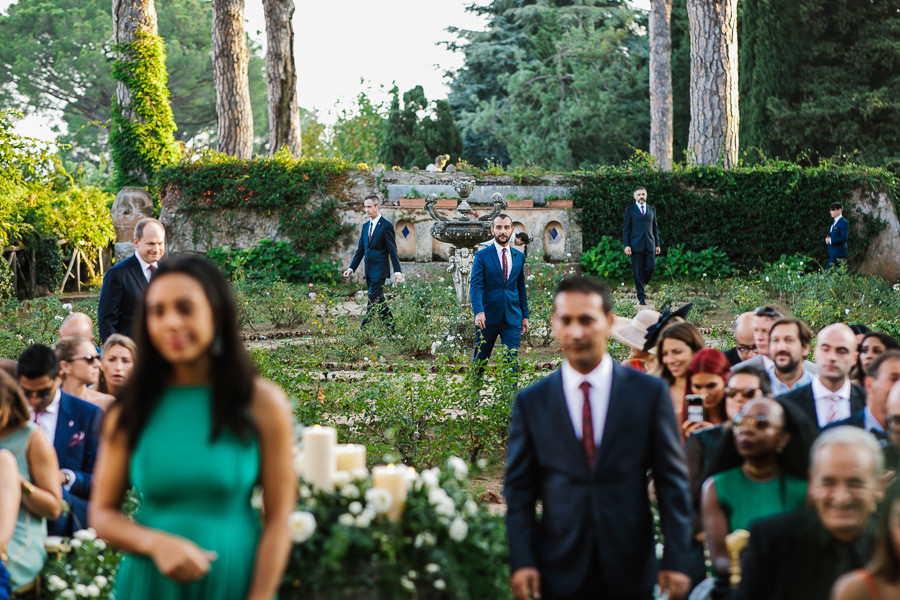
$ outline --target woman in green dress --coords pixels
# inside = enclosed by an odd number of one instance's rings
[[[718,580],[713,597],[722,597],[727,587],[730,561],[725,542],[726,535],[738,529],[746,529],[757,519],[802,508],[806,504],[809,452],[816,430],[806,415],[795,406],[769,397],[763,397],[749,401],[734,418],[731,427],[716,447],[702,491],[702,517],[710,558]]]
[[[295,503],[296,480],[292,466],[292,424],[287,399],[279,388],[257,377],[251,360],[240,340],[234,300],[227,282],[210,262],[196,257],[182,256],[161,261],[138,310],[135,337],[139,356],[133,372],[104,423],[104,434],[95,474],[90,520],[99,535],[126,552],[115,582],[117,598],[184,600],[268,600],[275,594],[291,547],[286,520]],[[125,492],[132,484],[141,497],[142,505],[133,522],[120,511]],[[263,488],[263,516],[251,507],[251,492],[257,484]]]

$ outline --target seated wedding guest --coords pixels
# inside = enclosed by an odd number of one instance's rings
[[[849,381],[849,373],[857,358],[857,354],[854,334],[849,327],[840,322],[826,326],[817,334],[815,353],[817,374],[811,383],[797,387],[778,397],[794,403],[801,408],[820,430],[830,423],[842,420],[863,409],[865,405],[865,390]]]
[[[87,504],[91,491],[92,474],[96,457],[103,413],[99,407],[60,390],[59,364],[53,349],[43,345],[35,344],[27,348],[19,358],[18,369],[19,384],[30,407],[33,419],[46,435],[56,452],[59,467],[57,478],[63,485],[63,498],[70,509],[57,519],[47,524],[48,535],[69,536],[75,531],[87,527]]]
[[[727,535],[736,530],[749,528],[752,523],[764,517],[793,511],[803,507],[806,499],[809,450],[816,433],[814,427],[796,407],[768,397],[749,401],[733,421],[733,426],[715,449],[702,494],[702,511],[705,536],[717,581],[716,588],[720,592],[729,588],[730,560],[725,541]]]
[[[122,388],[133,370],[136,357],[136,345],[132,339],[120,334],[111,334],[102,347],[99,382],[97,387],[98,391],[115,396]]]
[[[774,397],[811,383],[815,377],[815,373],[803,369],[804,361],[810,350],[812,339],[812,332],[806,323],[795,317],[787,316],[774,321],[770,329],[768,347],[772,364],[767,370]]]
[[[90,386],[94,386],[99,382],[100,366],[100,356],[91,342],[84,338],[76,338],[71,337],[58,340],[54,348],[59,364],[59,368],[62,379],[61,388],[63,392],[96,405],[105,411],[115,399],[112,395],[102,393]]]
[[[627,346],[630,350],[630,357],[621,362],[624,365],[645,373],[654,370],[656,366],[655,348],[647,339],[648,329],[659,321],[662,313],[652,310],[640,310],[633,319],[616,316],[610,332],[612,338]]]
[[[120,564],[115,583],[115,597],[132,600],[183,599],[236,600],[272,598],[279,587],[291,547],[286,522],[295,504],[296,478],[292,468],[292,426],[288,399],[278,387],[259,378],[239,335],[236,306],[228,283],[212,263],[194,256],[184,255],[163,260],[138,304],[134,328],[138,350],[136,368],[107,416],[96,473],[96,488],[90,516],[98,535],[127,553]],[[131,485],[142,495],[142,505],[133,519],[121,511],[126,492]],[[258,485],[263,489],[264,509],[261,516],[251,505],[252,490]]]
[[[38,425],[31,422],[31,415],[25,398],[13,378],[4,371],[0,371],[0,448],[6,449],[16,458],[17,480],[13,485],[19,489],[20,501],[12,537],[6,547],[6,558],[3,562],[10,575],[11,590],[21,592],[31,588],[33,582],[42,569],[47,557],[44,545],[47,536],[46,519],[57,519],[62,509],[59,469],[53,449]],[[25,392],[31,398],[35,392],[30,390]]]
[[[889,350],[870,362],[864,382],[866,394],[866,404],[863,409],[853,414],[848,418],[830,425],[828,427],[849,425],[861,428],[875,436],[883,446],[888,445],[886,428],[888,396],[893,386],[900,378],[900,350]]]
[[[872,436],[857,428],[841,427],[823,432],[813,444],[809,491],[809,497],[814,508],[776,516],[756,522],[750,529],[749,542],[743,557],[740,586],[732,596],[733,600],[766,600],[827,599],[835,582],[840,576],[862,567],[872,558],[874,546],[874,525],[871,518],[881,494],[880,480],[883,468],[883,458],[880,446]]]
[[[887,489],[884,502],[882,502],[877,520],[875,549],[872,561],[863,569],[859,569],[841,577],[833,587],[831,599],[836,600],[887,600],[900,598],[900,480],[894,480]]]
[[[735,346],[724,353],[731,364],[734,365],[754,357],[757,355],[754,339],[754,332],[753,327],[755,316],[753,312],[743,312],[736,318],[733,329],[733,335]]]
[[[900,343],[894,338],[887,334],[875,332],[871,332],[864,335],[859,346],[859,353],[856,365],[851,373],[851,381],[859,385],[863,385],[865,376],[869,366],[876,357],[888,350],[893,350],[900,349]]]
[[[669,387],[670,395],[677,421],[682,423],[686,416],[686,408],[684,398],[687,392],[687,369],[694,354],[703,348],[705,344],[702,334],[695,325],[685,322],[670,324],[662,330],[656,345],[656,355],[660,365],[657,370],[656,374],[666,381]]]
[[[7,551],[9,542],[14,534],[21,500],[21,490],[19,480],[19,472],[15,456],[8,450],[0,448],[0,557],[8,562]],[[9,600],[11,591],[9,573],[3,561],[0,561],[0,600]]]

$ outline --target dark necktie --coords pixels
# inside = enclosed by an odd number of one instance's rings
[[[595,447],[591,405],[590,400],[590,390],[591,384],[587,381],[583,381],[579,386],[583,394],[582,425],[583,446],[589,467],[592,469],[594,465]]]
[[[35,412],[34,415],[33,422],[36,424],[40,425],[40,415],[44,413],[40,412]]]
[[[508,263],[506,254],[507,248],[502,248],[502,266],[503,272],[504,282],[506,282],[508,278]]]
[[[151,281],[157,271],[158,267],[154,265],[150,265],[149,264],[148,269],[150,276]]]
[[[645,212],[645,205],[641,205],[640,208],[643,217],[646,213]]]
[[[374,228],[374,222],[370,222],[369,224],[368,237],[368,241],[370,244],[372,236]]]

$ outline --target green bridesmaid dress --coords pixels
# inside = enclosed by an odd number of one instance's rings
[[[120,600],[195,600],[200,599],[225,600],[246,598],[253,574],[256,549],[261,528],[259,515],[251,506],[251,494],[259,475],[259,446],[255,437],[246,443],[227,429],[211,442],[211,389],[207,386],[169,387],[164,393],[141,435],[130,460],[130,479],[143,501],[135,519],[140,524],[189,539],[201,548],[218,554],[207,575],[199,581],[181,585],[163,576],[148,556],[128,555],[122,561],[115,582],[116,598]]]

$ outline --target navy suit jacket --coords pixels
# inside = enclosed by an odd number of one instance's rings
[[[831,238],[831,244],[828,245],[828,253],[830,258],[848,257],[847,243],[849,232],[849,222],[841,216],[836,222],[832,224],[828,234]]]
[[[626,596],[649,592],[656,580],[657,563],[646,472],[652,471],[666,546],[660,568],[687,573],[690,560],[691,514],[687,468],[667,385],[661,380],[614,363],[607,416],[593,469],[589,469],[580,439],[575,434],[566,405],[560,370],[520,392],[515,399],[509,437],[504,492],[507,503],[507,530],[512,571],[528,566],[540,570],[542,590],[546,596],[568,596],[584,584],[590,570],[597,570],[609,593]],[[536,501],[543,501],[541,519],[536,519]]]
[[[383,217],[380,217],[370,240],[368,233],[372,220],[367,221],[363,226],[357,250],[352,259],[349,268],[355,272],[361,261],[365,262],[366,280],[383,281],[391,276],[390,268],[393,264],[393,272],[402,272],[396,247],[394,226]]]
[[[70,511],[54,521],[48,521],[48,534],[53,535],[71,535],[73,531],[87,527],[87,503],[91,490],[92,475],[100,437],[103,414],[99,407],[62,391],[55,434],[54,446],[61,469],[69,469],[75,473],[75,481],[70,490],[63,490],[63,498],[69,505]]]
[[[815,399],[812,390],[812,384],[807,384],[796,388],[778,396],[778,399],[794,402],[798,406],[810,417],[812,423],[814,423],[820,431],[826,426],[818,423],[818,418],[815,405]],[[850,407],[851,415],[863,410],[866,400],[866,394],[863,388],[855,384],[851,384]]]
[[[646,212],[643,216],[635,203],[625,209],[623,228],[623,245],[631,247],[633,253],[655,253],[655,248],[661,246],[655,207],[646,204]]]
[[[495,246],[492,244],[475,254],[470,280],[470,297],[474,316],[481,312],[485,312],[485,325],[489,327],[495,326],[521,328],[523,320],[529,318],[524,272],[525,254],[515,249],[509,248],[510,259],[508,277],[504,283],[501,263]]]
[[[130,257],[114,266],[105,274],[100,296],[98,310],[98,324],[101,343],[113,333],[119,333],[134,338],[132,330],[137,305],[148,283],[136,255]]]

